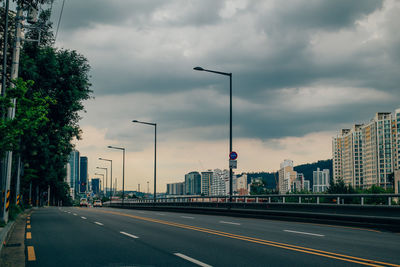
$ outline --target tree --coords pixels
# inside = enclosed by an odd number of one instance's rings
[[[84,110],[83,101],[91,97],[89,78],[90,67],[86,58],[75,51],[53,48],[53,35],[51,31],[50,10],[45,10],[40,14],[38,23],[41,27],[41,43],[25,42],[21,53],[19,74],[25,80],[35,80],[24,93],[26,104],[26,108],[18,102],[17,113],[32,117],[30,103],[39,107],[46,107],[46,120],[38,121],[36,126],[29,124],[29,128],[10,136],[18,136],[18,141],[10,140],[13,146],[17,146],[24,166],[24,174],[21,183],[21,192],[27,196],[31,181],[34,188],[38,187],[40,191],[47,191],[47,186],[51,187],[53,201],[63,200],[64,204],[68,202],[69,188],[64,182],[66,171],[65,167],[73,147],[71,142],[74,138],[80,139],[81,130],[78,123],[80,119],[78,112]],[[32,29],[27,32],[26,36],[33,39],[37,39],[38,35],[37,29]],[[17,114],[15,121],[20,121]]]
[[[339,179],[337,180],[339,181],[335,182],[332,180],[331,179],[330,185],[327,191],[328,194],[352,194],[356,193],[355,189],[350,185],[346,185],[343,180],[344,179]]]

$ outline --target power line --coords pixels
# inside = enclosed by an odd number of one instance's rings
[[[65,0],[63,0],[62,6],[58,22],[57,27],[56,33],[55,36],[54,42],[56,42],[57,37],[59,29],[59,28],[61,21],[62,16],[65,2]]]

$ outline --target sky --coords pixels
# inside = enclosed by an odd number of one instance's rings
[[[399,85],[400,81],[400,1],[356,0],[319,1],[315,0],[219,0],[66,0],[56,42],[56,47],[78,51],[90,62],[93,98],[84,103],[86,111],[81,113],[82,140],[76,142],[76,149],[89,158],[89,177],[94,178],[98,167],[109,167],[109,162],[99,161],[99,157],[113,160],[113,176],[120,190],[122,185],[122,151],[107,149],[108,145],[126,147],[125,190],[137,190],[140,183],[142,191],[147,192],[147,181],[151,192],[153,187],[154,141],[154,127],[130,122],[134,120],[157,123],[157,192],[166,192],[166,183],[181,182],[187,172],[228,168],[229,140],[229,77],[192,69],[197,66],[212,70],[232,73],[233,87],[233,150],[238,153],[238,169],[234,172],[276,171],[283,159],[292,159],[296,165],[331,158],[331,140],[344,128],[371,120],[376,112],[387,111],[391,112],[400,107]],[[52,20],[56,29],[63,0],[56,0],[53,6]]]

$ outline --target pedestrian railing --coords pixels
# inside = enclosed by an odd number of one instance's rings
[[[182,203],[191,203],[195,204],[204,203],[264,203],[269,204],[273,203],[288,204],[298,203],[299,204],[314,204],[321,205],[325,204],[348,205],[374,205],[379,206],[386,205],[384,206],[399,205],[400,194],[283,194],[272,194],[270,195],[256,195],[236,196],[232,196],[232,200],[231,202],[229,196],[173,196],[157,198],[155,202],[153,198],[149,199],[136,198],[134,199],[125,199],[122,203],[122,200],[113,200],[111,204],[127,204],[127,205],[136,203],[173,203],[177,204]],[[106,205],[111,203],[105,202]]]

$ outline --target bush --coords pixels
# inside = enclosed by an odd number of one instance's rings
[[[9,214],[9,220],[15,220],[17,218],[18,214],[22,212],[23,210],[24,209],[19,206],[14,205],[10,205]]]

